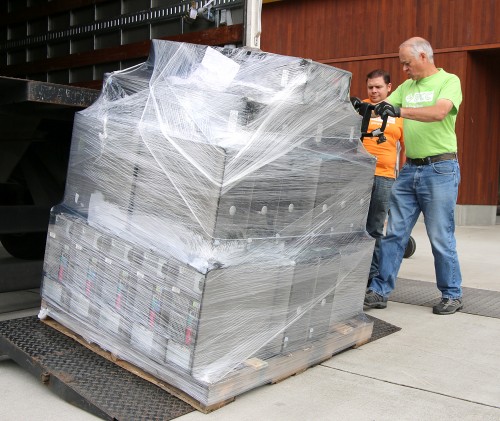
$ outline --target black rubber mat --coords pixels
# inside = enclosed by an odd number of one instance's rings
[[[379,319],[369,315],[366,315],[370,320],[374,322],[373,332],[371,337],[368,342],[372,342],[376,340],[394,333],[402,329],[401,328]]]
[[[125,370],[43,323],[34,316],[0,322],[0,354],[6,355],[44,382],[61,398],[103,419],[110,420],[170,420],[193,411],[193,407],[149,382]]]
[[[193,407],[162,389],[116,365],[63,334],[39,321],[36,316],[0,321],[0,354],[5,354],[43,382],[61,398],[105,420],[170,420],[195,410]],[[369,319],[374,321],[374,330],[370,342],[400,330],[400,328],[371,316],[367,315]]]
[[[401,278],[397,278],[396,287],[388,300],[396,302],[431,307],[437,304],[441,298],[441,294],[434,282],[426,282]],[[463,287],[463,300],[464,306],[461,312],[482,316],[496,318],[500,318],[500,292],[488,290],[467,287]]]

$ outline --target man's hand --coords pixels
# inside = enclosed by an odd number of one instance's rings
[[[353,107],[356,111],[358,111],[362,104],[362,100],[356,97],[350,97],[350,101]]]
[[[350,100],[352,104],[354,109],[363,117],[368,113],[371,115],[371,109],[373,109],[372,107],[370,110],[371,104],[364,102],[358,98],[356,97],[351,97]]]
[[[396,107],[391,104],[384,101],[381,102],[375,106],[374,111],[375,115],[377,115],[383,118],[387,115],[387,116],[394,117],[399,117],[401,116],[399,107]]]

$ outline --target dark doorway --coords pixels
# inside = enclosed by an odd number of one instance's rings
[[[463,89],[464,97],[463,109],[465,113],[464,126],[464,135],[461,158],[462,176],[466,189],[462,192],[463,204],[495,206],[498,214],[500,207],[500,103],[498,99],[500,92],[498,81],[498,70],[500,66],[500,49],[469,52],[467,64],[467,78],[466,85]]]

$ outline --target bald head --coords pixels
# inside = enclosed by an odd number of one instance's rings
[[[432,47],[428,41],[423,38],[419,37],[412,37],[401,44],[399,48],[402,49],[407,49],[415,58],[419,57],[421,53],[424,53],[427,58],[428,62],[434,64],[433,55],[433,51]]]

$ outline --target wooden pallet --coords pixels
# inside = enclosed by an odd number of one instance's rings
[[[104,358],[114,363],[124,369],[159,387],[174,396],[182,400],[201,412],[208,413],[220,408],[233,401],[234,397],[210,406],[206,406],[183,391],[165,382],[150,374],[133,364],[119,358],[115,355],[109,352],[104,350],[98,345],[94,343],[90,343],[81,336],[51,318],[45,318],[42,322],[76,341],[90,350]]]
[[[356,347],[368,341],[371,336],[374,323],[361,320],[353,320],[336,325],[334,330],[326,339],[314,342],[306,348],[284,355],[279,355],[266,360],[252,358],[244,362],[241,369],[235,371],[219,382],[206,386],[206,397],[208,405],[194,398],[184,391],[160,379],[131,363],[121,359],[94,343],[90,343],[81,336],[50,317],[41,321],[47,325],[66,335],[97,354],[182,400],[201,412],[208,413],[218,409],[233,401],[237,395],[265,384],[274,384],[305,371],[309,368],[322,363],[330,358],[335,354],[351,347]]]

